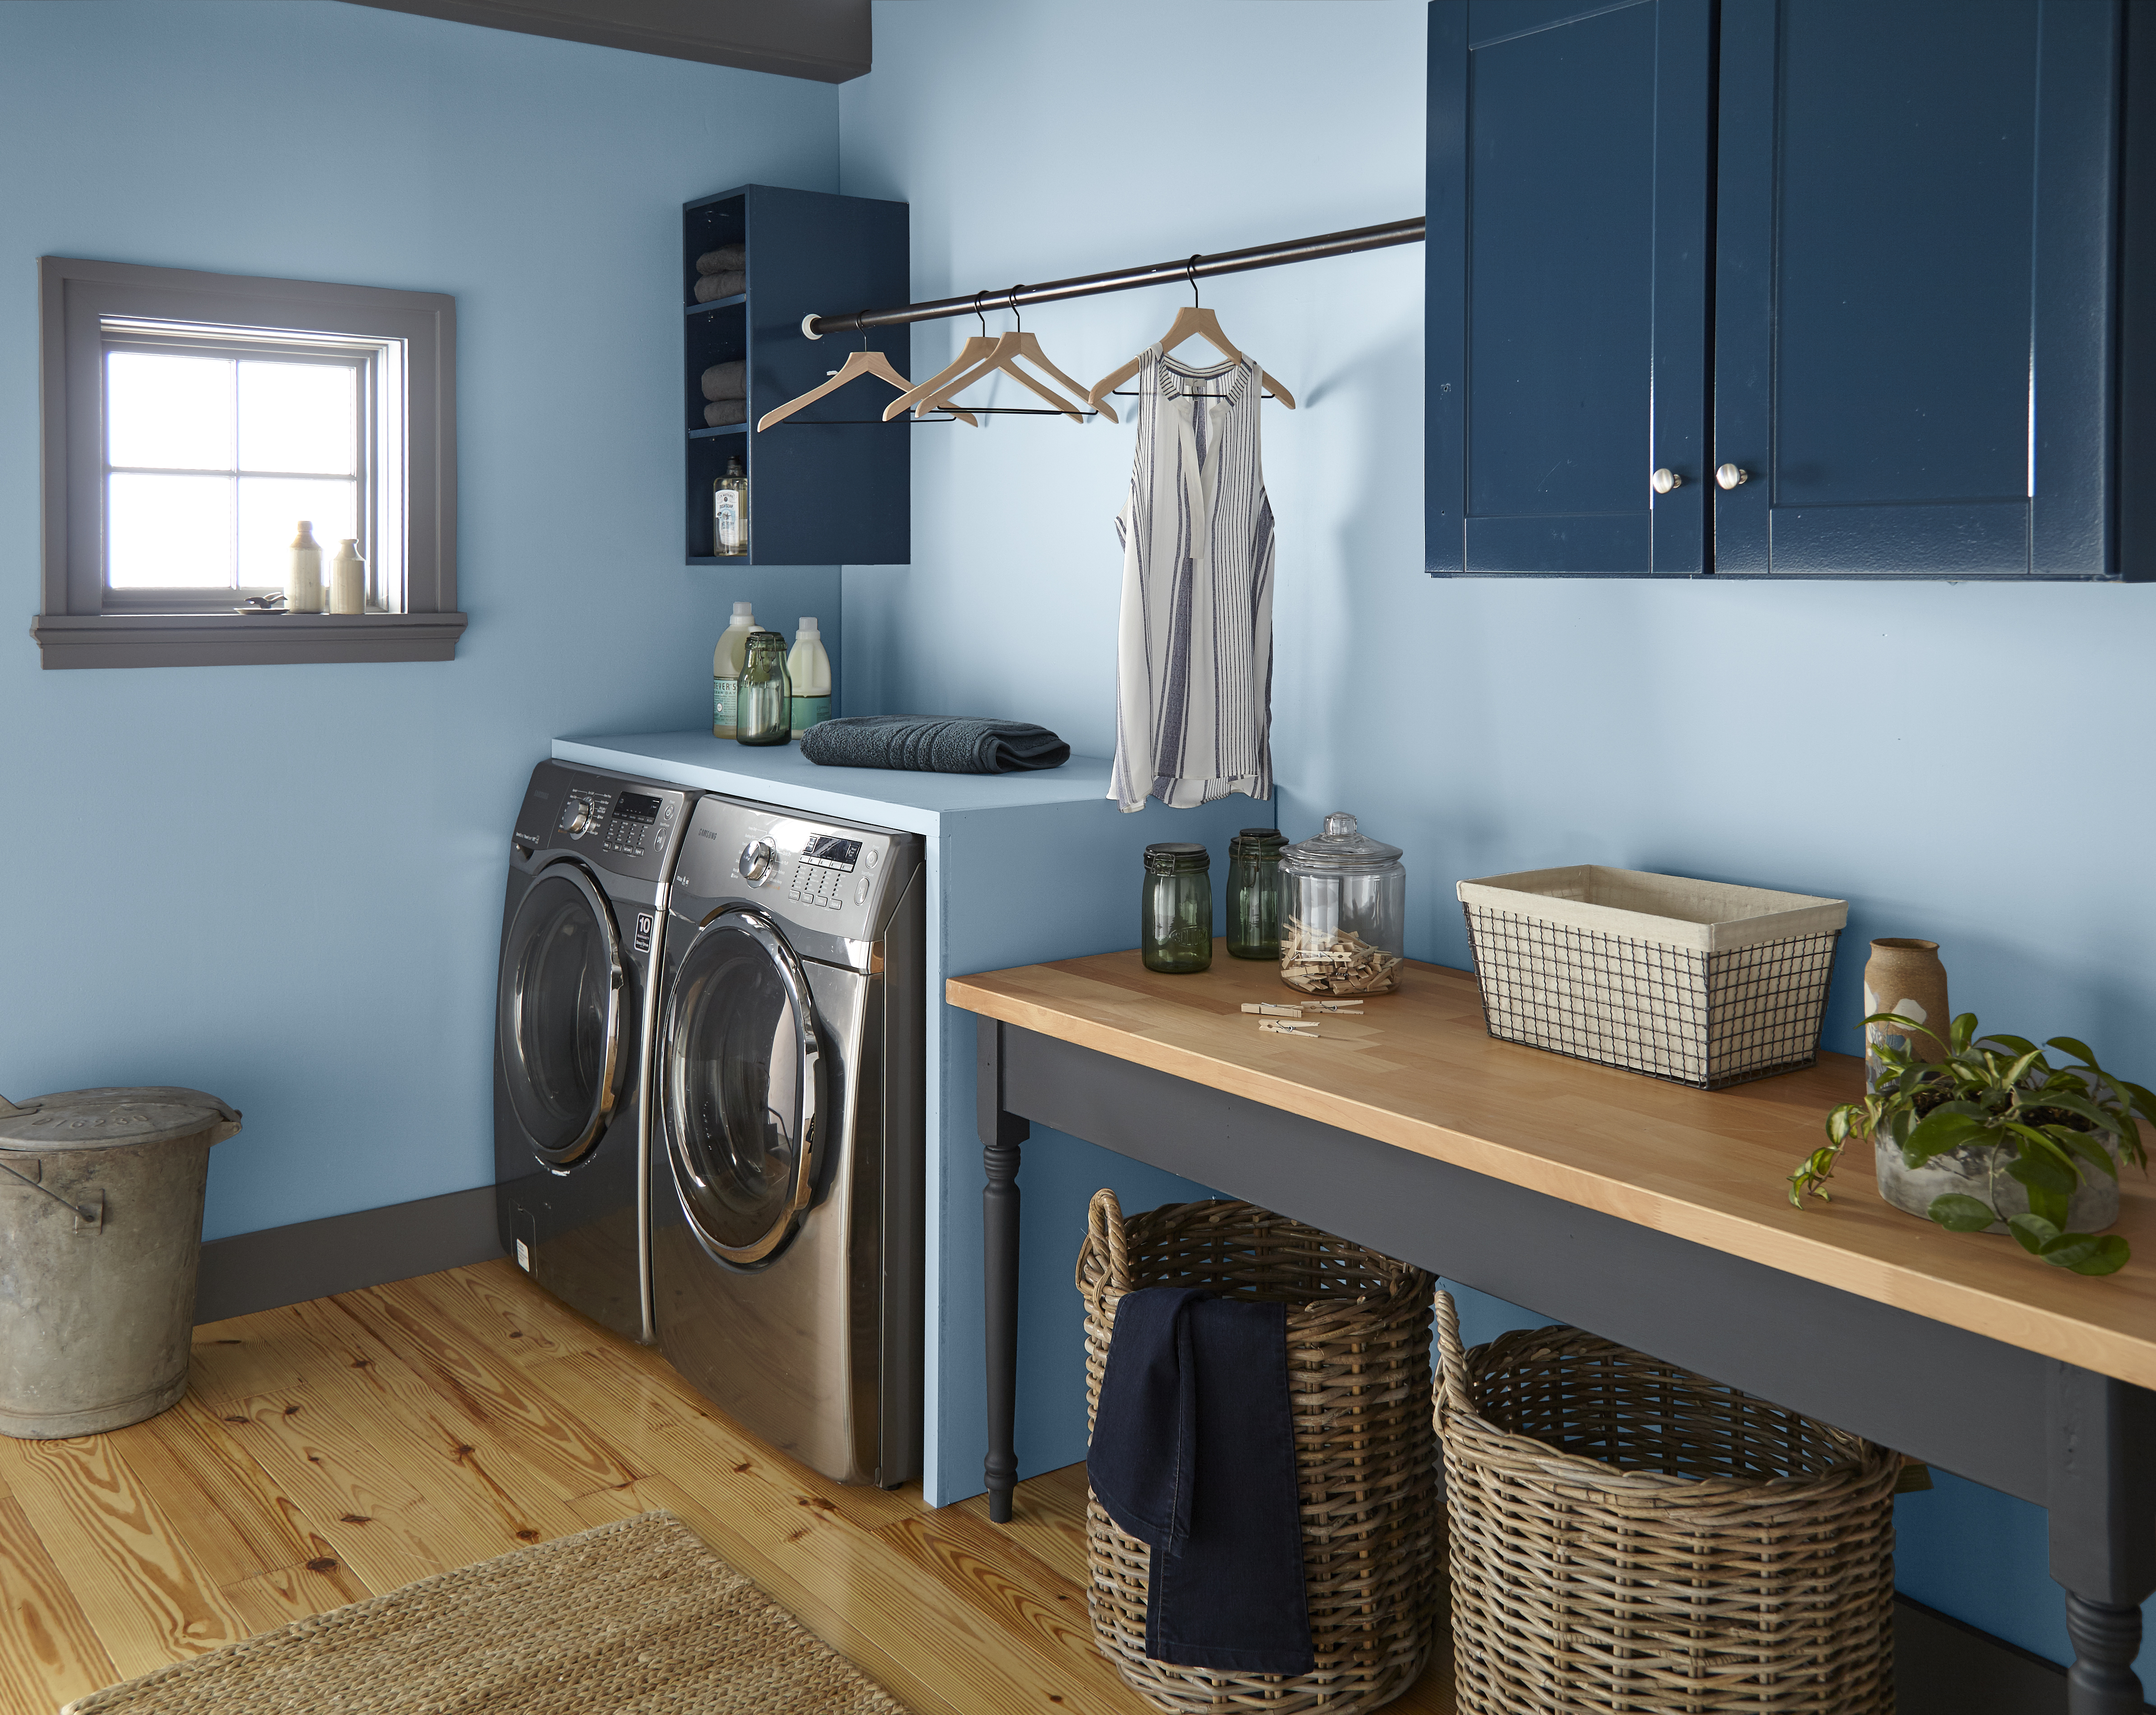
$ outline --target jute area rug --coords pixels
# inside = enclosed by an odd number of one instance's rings
[[[655,1511],[425,1580],[271,1631],[74,1701],[60,1715],[906,1715],[903,1708],[714,1554],[673,1514]]]

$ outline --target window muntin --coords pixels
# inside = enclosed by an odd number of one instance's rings
[[[100,321],[105,444],[102,482],[105,605],[110,610],[217,609],[285,587],[288,550],[299,520],[307,519],[326,557],[350,537],[369,566],[369,611],[403,609],[401,410],[403,341],[107,317]]]

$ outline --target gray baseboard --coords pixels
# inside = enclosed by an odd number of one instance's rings
[[[492,1184],[432,1198],[228,1237],[204,1245],[198,1291],[197,1322],[212,1322],[501,1256]],[[2067,1688],[2063,1668],[1907,1598],[1896,1598],[1897,1704],[1899,1715],[2065,1715]]]
[[[195,1322],[203,1323],[422,1275],[501,1256],[494,1185],[488,1184],[435,1197],[251,1232],[208,1242],[203,1246]]]

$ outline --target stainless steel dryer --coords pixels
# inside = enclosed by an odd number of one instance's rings
[[[650,1065],[668,885],[696,793],[606,772],[545,762],[535,768],[514,828],[499,968],[495,1040],[495,1122],[498,1218],[506,1250],[541,1285],[593,1319],[634,1340],[653,1342],[649,1295],[649,1156]]]
[[[919,837],[708,797],[692,813],[672,889],[656,1078],[653,1250],[654,1313],[660,1345],[678,1371],[735,1420],[771,1444],[839,1481],[892,1487],[918,1474],[921,1457],[924,963],[923,845]]]

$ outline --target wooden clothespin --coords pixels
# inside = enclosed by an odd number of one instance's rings
[[[1244,1003],[1240,1005],[1243,1014],[1292,1019],[1299,1019],[1301,1015],[1301,1007],[1294,1004]]]
[[[1320,1035],[1317,1022],[1268,1019],[1260,1020],[1259,1028],[1263,1032],[1293,1036],[1316,1038]]]
[[[1360,1016],[1363,1002],[1360,999],[1348,999],[1312,1000],[1301,1003],[1301,1009],[1322,1013],[1346,1014]]]

